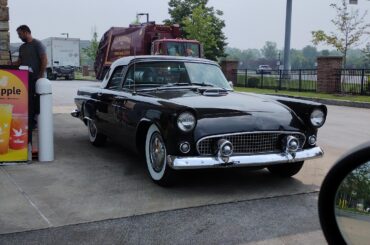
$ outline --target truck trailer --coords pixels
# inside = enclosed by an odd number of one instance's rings
[[[146,22],[148,23],[136,24],[132,24],[128,27],[112,27],[107,31],[104,34],[100,41],[94,66],[97,80],[102,80],[113,61],[121,57],[139,55],[165,55],[184,56],[203,57],[203,52],[202,47],[199,41],[182,39],[179,25],[159,25],[154,22]]]
[[[73,80],[75,76],[74,73],[75,69],[80,67],[80,39],[76,38],[70,38],[51,37],[41,41],[45,45],[48,61],[46,72],[47,72],[47,78],[51,80],[55,80],[59,77],[62,77],[66,79]]]

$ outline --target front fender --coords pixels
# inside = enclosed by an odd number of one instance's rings
[[[318,108],[322,110],[324,110],[323,111],[325,115],[325,119],[326,121],[327,111],[327,107],[323,104],[311,101],[292,98],[288,97],[278,96],[272,96],[266,95],[267,99],[273,100],[286,106],[294,112],[302,121],[307,127],[312,128],[312,126],[310,122],[310,116],[313,110]]]

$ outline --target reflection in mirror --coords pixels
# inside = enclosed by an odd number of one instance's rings
[[[335,204],[335,214],[338,226],[341,233],[345,240],[349,244],[369,244],[370,240],[370,161],[355,169],[349,174],[348,174],[339,187],[336,195]]]

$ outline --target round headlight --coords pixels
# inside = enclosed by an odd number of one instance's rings
[[[193,114],[189,112],[184,112],[179,115],[177,120],[177,124],[180,130],[185,131],[183,132],[188,132],[192,130],[195,126],[196,120]]]
[[[312,125],[315,127],[321,127],[324,123],[325,119],[325,115],[323,111],[319,109],[314,109],[316,110],[313,110],[310,116],[310,120]]]

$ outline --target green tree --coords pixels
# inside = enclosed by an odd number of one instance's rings
[[[183,23],[184,18],[190,16],[195,8],[199,6],[205,6],[208,2],[208,0],[170,0],[169,3],[169,7],[168,11],[171,17],[171,19],[167,19],[163,21],[167,24],[178,24],[182,25]]]
[[[351,68],[358,69],[364,68],[365,64],[364,65],[363,54],[360,49],[349,49],[347,53],[347,67]]]
[[[195,39],[199,41],[199,42],[203,44],[205,58],[206,57],[210,59],[216,60],[216,56],[214,50],[217,49],[217,43],[215,34],[213,28],[212,17],[206,13],[204,8],[202,6],[198,6],[193,10],[192,15],[184,19],[183,23],[184,25],[184,29],[187,34],[187,39]]]
[[[227,58],[234,59],[242,60],[243,52],[243,51],[237,48],[234,48],[226,47],[225,51]]]
[[[95,61],[98,48],[99,44],[99,43],[98,39],[97,41],[98,35],[95,27],[93,30],[93,36],[91,40],[90,46],[86,48],[83,48],[83,53],[90,59],[94,61]]]
[[[266,58],[268,60],[276,60],[278,55],[278,53],[277,44],[275,42],[267,41],[266,40],[265,44],[261,50],[261,52],[264,58]]]
[[[292,70],[293,69],[301,69],[306,68],[306,58],[304,56],[302,51],[301,50],[291,49],[290,55],[291,55]]]
[[[345,179],[342,182],[338,189],[337,194],[337,205],[340,198],[341,200],[345,199],[351,208],[356,208],[356,204],[361,202],[364,204],[369,205],[370,201],[370,182],[369,178],[370,170],[370,161],[357,168],[347,175]]]
[[[257,49],[246,49],[248,50],[243,50],[242,53],[242,58],[245,60],[257,60],[257,59],[261,58],[261,54],[259,50]]]
[[[367,67],[370,63],[370,43],[367,43],[365,47],[362,51],[364,57],[364,61],[366,66],[367,69]]]
[[[163,21],[167,24],[179,24],[183,30],[185,39],[195,39],[199,41],[203,44],[206,58],[215,60],[225,56],[226,38],[222,30],[225,26],[225,22],[220,18],[223,14],[221,10],[216,10],[212,7],[207,7],[208,0],[169,0],[169,12],[171,19]]]
[[[324,56],[329,56],[330,55],[330,51],[326,49],[325,49],[321,51],[321,55]]]
[[[307,45],[302,49],[302,53],[305,59],[305,63],[306,63],[304,68],[313,68],[315,67],[315,63],[317,59],[318,53],[317,48],[309,45]]]
[[[365,23],[365,18],[367,14],[367,11],[360,15],[359,10],[349,10],[347,0],[342,0],[341,6],[335,3],[329,5],[334,8],[336,12],[336,17],[331,20],[338,32],[332,32],[328,34],[322,30],[312,31],[312,35],[313,39],[312,41],[314,45],[318,45],[320,43],[325,43],[329,45],[333,46],[339,51],[340,51],[344,58],[343,66],[344,68],[346,64],[347,52],[350,47],[358,45],[362,36],[367,33],[367,31],[370,26],[370,24]]]

